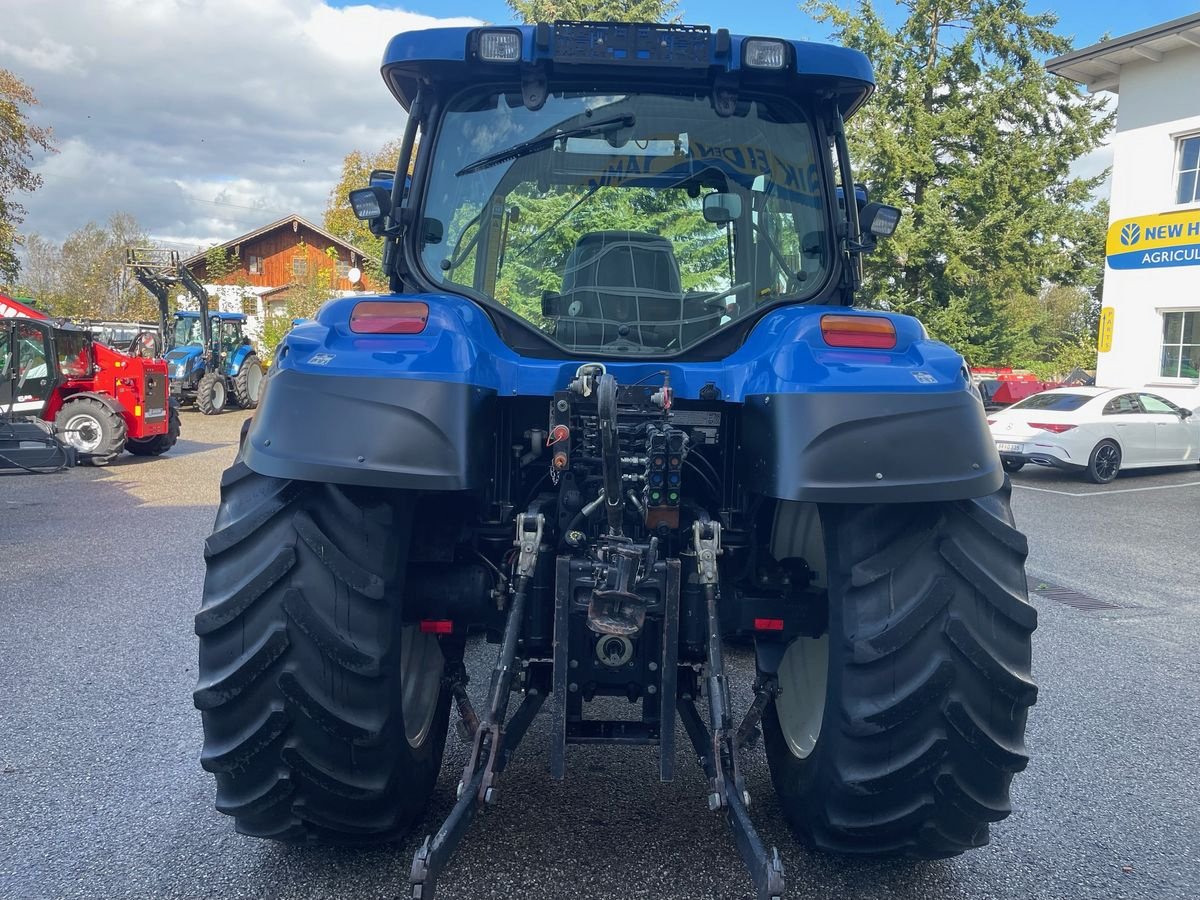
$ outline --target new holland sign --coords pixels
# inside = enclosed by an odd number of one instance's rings
[[[1107,262],[1111,268],[1124,270],[1195,265],[1200,265],[1200,208],[1180,212],[1142,216],[1116,221],[1109,227],[1106,243]]]

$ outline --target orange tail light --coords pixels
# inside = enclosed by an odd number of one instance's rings
[[[868,349],[891,349],[896,346],[897,340],[894,323],[889,319],[879,316],[847,315],[830,314],[822,316],[821,321],[822,336],[826,344],[832,347]]]

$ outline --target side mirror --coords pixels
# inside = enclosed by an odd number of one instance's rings
[[[703,214],[706,221],[715,224],[723,225],[742,217],[742,201],[740,196],[732,193],[714,192],[705,196],[703,202]]]
[[[1182,420],[1187,420],[1193,416],[1192,410],[1186,409],[1179,409],[1179,415]]]
[[[374,185],[349,192],[349,201],[356,217],[362,220],[376,220],[391,212],[391,195],[389,191],[378,185]]]

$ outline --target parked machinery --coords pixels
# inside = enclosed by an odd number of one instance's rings
[[[171,395],[182,402],[191,402],[205,415],[218,414],[233,400],[240,408],[253,409],[257,406],[263,378],[263,370],[257,354],[244,330],[246,318],[243,314],[209,310],[209,294],[180,262],[177,252],[142,248],[130,248],[127,252],[127,266],[158,301],[162,331],[165,341],[165,358],[169,366]],[[197,311],[170,311],[170,292],[181,287],[197,300]]]
[[[9,311],[0,321],[0,410],[53,422],[61,439],[75,450],[82,461],[95,465],[105,465],[125,450],[137,455],[160,455],[175,445],[181,429],[177,406],[168,397],[166,363],[159,359],[127,355],[93,339],[91,332],[64,321],[50,319],[40,311],[8,298],[0,298],[0,306]]]
[[[438,776],[452,703],[471,742],[453,810],[415,853],[408,897],[427,900],[471,820],[502,791],[501,775],[539,711],[548,726],[550,775],[563,778],[579,745],[656,747],[660,779],[674,777],[678,722],[706,777],[708,807],[726,818],[761,900],[783,895],[782,859],[755,832],[741,756],[761,735],[780,808],[801,840],[829,851],[939,858],[980,846],[1010,810],[1009,782],[1025,765],[1025,713],[1036,697],[1029,660],[1036,615],[1026,596],[1026,540],[1013,525],[1007,482],[963,359],[905,315],[853,309],[863,254],[895,229],[900,213],[854,190],[843,123],[874,87],[868,60],[851,50],[674,25],[559,22],[528,27],[438,29],[395,36],[384,57],[383,78],[409,115],[403,140],[391,189],[378,182],[350,195],[355,210],[383,240],[390,295],[334,299],[283,339],[235,463],[224,475],[197,629],[204,768],[216,775],[217,805],[246,834],[294,842],[391,840],[418,827]],[[728,631],[753,641],[756,670],[748,709],[734,709],[721,639]],[[481,711],[467,700],[464,638],[477,628],[499,644]]]

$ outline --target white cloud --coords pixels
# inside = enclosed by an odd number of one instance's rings
[[[401,10],[362,6],[334,9],[320,0],[123,0],[42,0],[6,6],[0,59],[38,95],[33,121],[52,127],[60,152],[37,162],[45,185],[22,200],[28,211],[22,230],[58,240],[90,220],[101,221],[117,210],[131,212],[154,237],[191,244],[223,240],[293,211],[319,221],[347,151],[372,151],[403,131],[404,115],[379,78],[379,61],[389,37],[402,31],[476,22],[465,18],[441,19]]]

